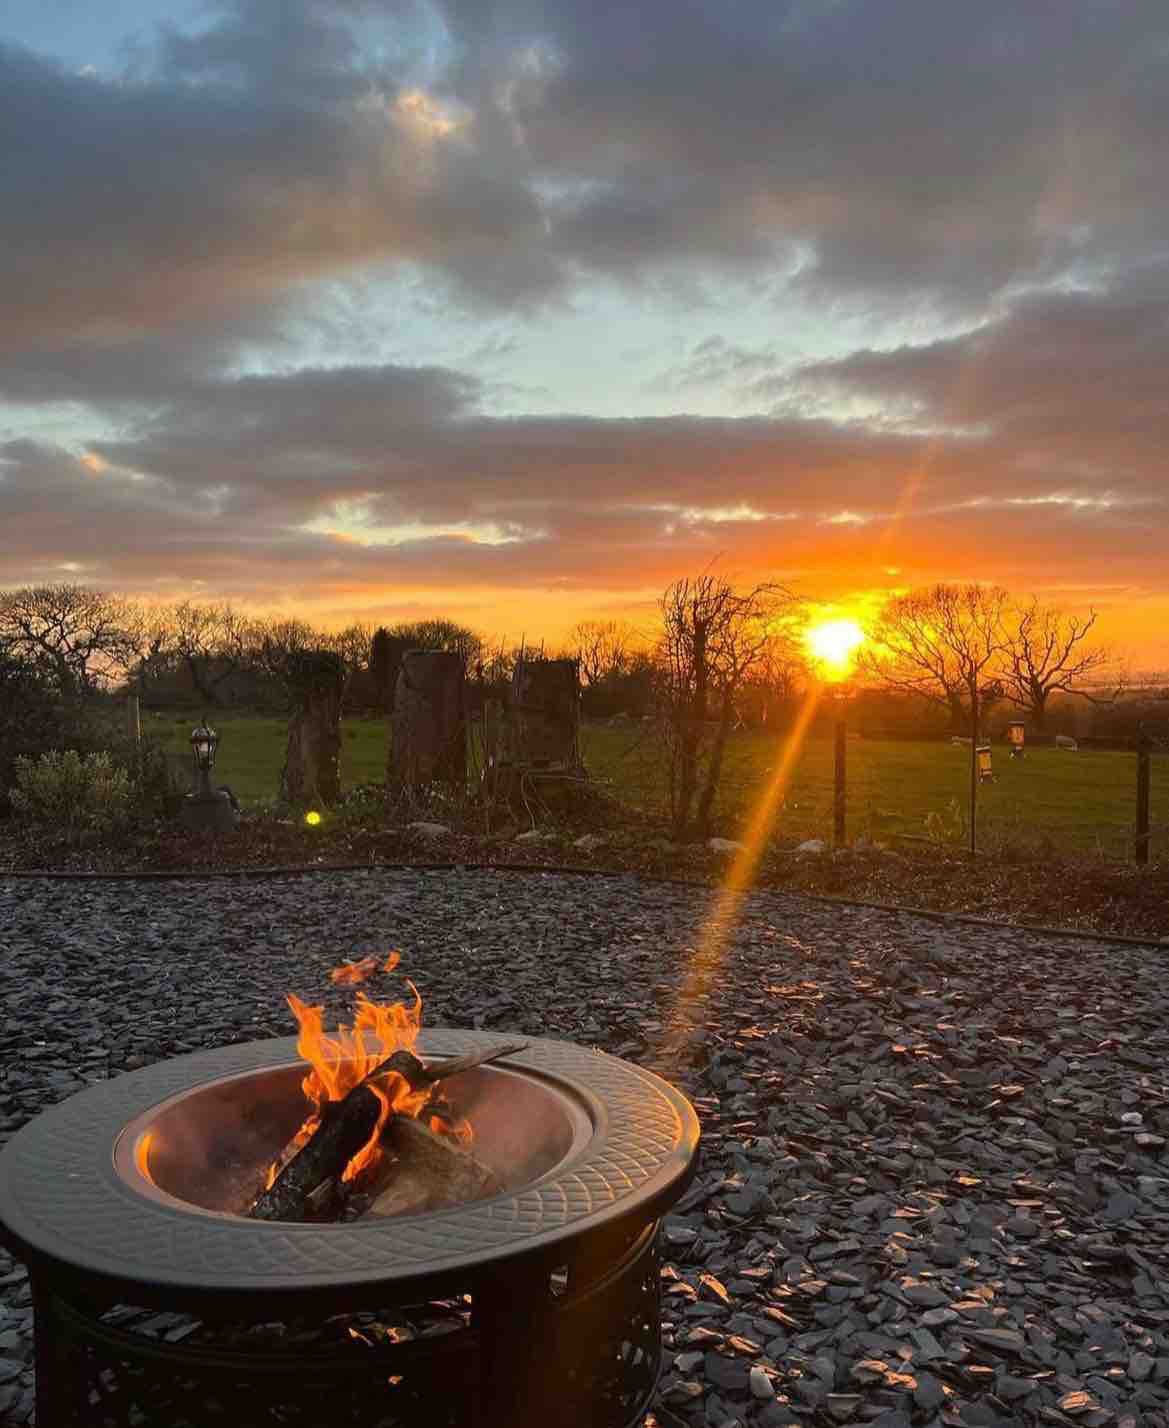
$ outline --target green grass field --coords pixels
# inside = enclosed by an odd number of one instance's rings
[[[1023,760],[1012,761],[1005,746],[994,747],[995,782],[979,788],[980,834],[985,840],[1033,847],[1047,839],[1062,850],[1097,851],[1114,858],[1130,858],[1135,805],[1136,759],[1132,753],[1090,750],[1073,753],[1034,747]],[[848,746],[848,835],[887,839],[894,835],[924,835],[927,816],[933,813],[948,819],[952,802],[964,811],[968,794],[968,750],[942,741],[920,742],[850,739]],[[664,811],[664,795],[649,726],[586,726],[581,734],[585,761],[592,775],[623,800],[656,812]],[[284,754],[287,724],[282,718],[228,717],[213,721],[221,736],[215,778],[230,785],[246,805],[274,801]],[[798,756],[775,831],[782,838],[830,835],[833,757],[830,739],[811,738]],[[782,755],[782,743],[773,736],[745,732],[734,738],[727,757],[718,816],[726,832],[733,834],[759,798]],[[341,776],[345,788],[384,777],[386,726],[381,720],[345,720]],[[173,752],[186,754],[192,722],[190,715],[143,715],[143,729]],[[1152,824],[1169,823],[1169,755],[1152,762]],[[1152,857],[1169,858],[1169,833],[1153,837]]]

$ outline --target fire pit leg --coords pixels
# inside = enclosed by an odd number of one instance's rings
[[[549,1355],[553,1336],[553,1317],[549,1297],[549,1271],[512,1267],[506,1275],[478,1283],[473,1294],[473,1325],[478,1329],[480,1353],[480,1383],[471,1428],[510,1428],[538,1421],[533,1415],[544,1394],[544,1377],[552,1366]]]
[[[34,1320],[35,1403],[37,1428],[61,1428],[84,1421],[82,1410],[85,1406],[84,1349],[79,1345],[62,1342],[65,1331],[53,1308],[53,1296],[50,1288],[41,1277],[31,1273]]]

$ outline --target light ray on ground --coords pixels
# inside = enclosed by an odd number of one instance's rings
[[[771,778],[754,809],[742,839],[743,847],[735,856],[721,885],[715,890],[710,909],[701,929],[671,1015],[666,1020],[667,1036],[699,1021],[706,992],[720,970],[732,921],[744,894],[750,886],[775,822],[777,810],[789,785],[822,696],[822,686],[816,685],[809,690]]]

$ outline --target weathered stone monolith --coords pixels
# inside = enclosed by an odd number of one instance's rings
[[[509,693],[509,719],[511,726],[511,756],[516,762],[535,768],[555,766],[574,767],[580,763],[579,748],[580,693],[578,665],[573,659],[524,658],[517,663]]]
[[[453,652],[412,650],[403,657],[396,684],[387,767],[387,788],[418,788],[435,781],[459,788],[465,788],[467,768],[467,742],[465,676],[462,657]]]
[[[372,638],[369,667],[372,702],[377,713],[384,716],[392,714],[397,679],[403,657],[410,649],[410,642],[403,638],[390,635],[384,627],[379,627]]]
[[[290,653],[284,667],[284,678],[292,696],[293,707],[289,727],[285,761],[281,776],[280,797],[294,806],[330,806],[340,797],[341,706],[345,680],[345,666],[341,657],[325,649]]]

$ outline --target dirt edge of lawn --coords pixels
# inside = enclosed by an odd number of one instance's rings
[[[8,824],[0,832],[0,876],[121,877],[262,876],[399,866],[465,867],[617,874],[716,886],[723,880],[735,853],[713,851],[704,844],[674,845],[644,825],[598,836],[604,841],[579,848],[580,830],[520,840],[513,833],[488,837],[456,829],[435,837],[408,827],[355,826],[340,819],[311,829],[294,819],[246,815],[233,833],[193,835],[172,824],[155,824],[109,842],[80,846],[34,838]],[[916,846],[907,852],[870,846],[812,853],[771,844],[761,858],[749,886],[791,891],[842,902],[896,908],[921,915],[1169,944],[1169,863],[1157,862],[1143,868],[1086,856],[968,855],[949,846]]]

